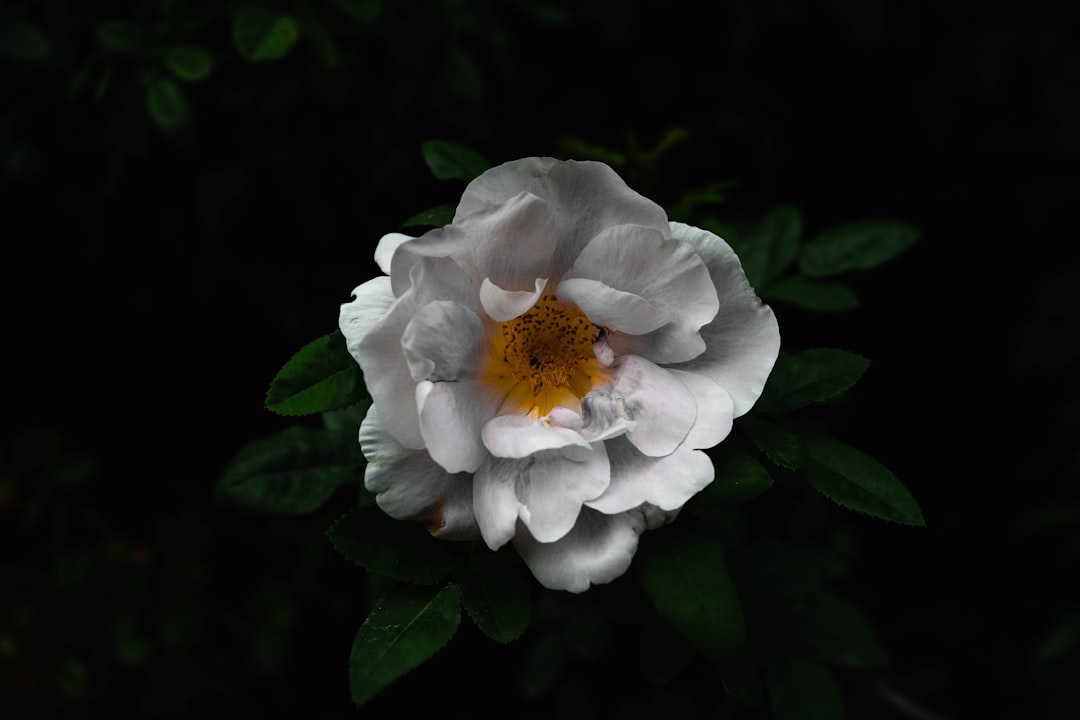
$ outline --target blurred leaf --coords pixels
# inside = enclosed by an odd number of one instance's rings
[[[514,0],[512,4],[517,10],[525,15],[532,21],[542,25],[557,26],[565,25],[571,18],[570,12],[556,3],[542,0]]]
[[[667,623],[650,617],[642,625],[640,657],[640,667],[643,675],[650,684],[657,686],[665,684],[680,674],[692,660],[695,654],[694,649],[685,638]]]
[[[1068,608],[1059,614],[1038,641],[1030,655],[1029,662],[1035,673],[1048,674],[1057,666],[1065,664],[1070,657],[1080,658],[1080,606]]]
[[[285,364],[272,381],[265,400],[265,408],[282,415],[293,416],[313,414],[348,407],[368,397],[359,366],[347,349],[344,337],[339,329],[305,345]]]
[[[341,59],[340,52],[333,38],[325,26],[308,5],[303,5],[298,10],[299,26],[307,43],[315,53],[325,67],[332,70],[338,67]]]
[[[694,503],[717,505],[729,505],[743,503],[759,495],[772,486],[773,480],[764,466],[752,457],[734,446],[723,448],[715,461],[715,479],[693,499]]]
[[[452,638],[460,621],[459,588],[451,583],[437,590],[404,584],[393,586],[375,606],[358,631],[351,650],[348,671],[352,700],[359,706],[371,699],[388,684],[428,660]]]
[[[812,349],[781,357],[771,373],[758,405],[765,412],[778,413],[789,412],[813,403],[825,401],[849,389],[859,380],[869,366],[869,360],[857,354],[837,349]]]
[[[489,161],[474,151],[459,144],[447,141],[437,140],[429,140],[422,144],[421,150],[425,160],[436,178],[441,179],[459,179],[468,182],[474,179],[492,166]]]
[[[849,600],[833,593],[820,593],[811,604],[802,606],[795,627],[801,647],[805,652],[826,663],[849,668],[879,668],[889,665],[889,657],[882,646],[872,625],[860,608]]]
[[[48,39],[35,24],[22,21],[0,23],[0,55],[16,60],[30,62],[45,59],[51,52],[51,45]]]
[[[608,149],[591,143],[577,136],[570,135],[559,138],[556,142],[559,155],[564,158],[578,160],[594,160],[606,163],[614,168],[619,168],[626,164],[626,156],[618,151]]]
[[[122,54],[141,55],[147,52],[148,41],[143,27],[135,23],[125,20],[112,20],[99,23],[95,29],[95,34],[99,42],[105,49]]]
[[[468,613],[478,627],[491,639],[504,644],[514,640],[522,635],[529,623],[531,611],[531,593],[529,584],[518,569],[506,563],[499,555],[480,549],[479,553],[471,553],[466,563],[461,563],[454,573],[461,589],[463,603]]]
[[[779,276],[794,260],[798,253],[798,246],[802,228],[802,217],[798,208],[788,205],[781,205],[774,208],[743,237],[735,239],[731,244],[739,256],[748,279],[753,287],[757,288],[766,286],[768,282]]]
[[[919,506],[908,490],[891,472],[872,457],[833,438],[822,436],[808,436],[806,443],[811,462],[804,468],[809,481],[818,491],[841,506],[879,518],[903,524],[921,526],[925,524]]]
[[[775,423],[756,416],[747,415],[739,419],[737,427],[748,436],[756,447],[763,452],[770,461],[779,466],[793,471],[803,462],[806,453],[799,435]]]
[[[201,47],[188,45],[181,45],[170,48],[166,56],[166,65],[178,78],[191,82],[195,82],[205,79],[213,70],[213,57],[207,50]]]
[[[823,312],[833,312],[853,309],[859,306],[860,302],[859,298],[851,288],[840,282],[819,282],[799,276],[793,276],[780,279],[764,287],[759,294],[766,300],[783,302],[806,309]]]
[[[250,511],[269,514],[300,514],[310,512],[321,506],[337,488],[358,480],[365,460],[354,437],[318,428],[295,426],[275,435],[253,442],[240,449],[229,463],[219,481],[217,489],[218,497],[228,504]]]
[[[778,659],[767,670],[766,676],[769,706],[776,720],[844,720],[844,701],[842,692],[831,672],[821,665],[792,657]]]
[[[374,22],[380,14],[381,10],[381,0],[335,0],[337,6],[355,20],[362,23],[367,24]]]
[[[721,670],[721,680],[726,693],[745,705],[753,707],[760,706],[763,702],[764,696],[759,669],[751,664],[738,659],[725,665]]]
[[[799,264],[803,273],[810,276],[834,275],[850,271],[868,269],[884,263],[913,244],[922,235],[918,229],[905,223],[894,221],[863,221],[846,224],[823,232],[811,239],[803,248]]]
[[[183,92],[177,84],[167,77],[160,77],[151,83],[147,91],[147,109],[155,124],[164,132],[169,135],[175,135],[185,130],[191,125],[192,119],[191,111]]]
[[[531,702],[551,692],[558,683],[568,663],[568,656],[558,637],[550,633],[538,635],[527,649],[519,666],[518,679],[518,690],[523,699]]]
[[[446,543],[431,537],[419,523],[393,519],[378,507],[372,506],[351,511],[335,522],[327,532],[331,543],[346,558],[369,571],[410,583],[426,585],[437,583],[448,575],[450,570],[450,557]]]
[[[705,657],[719,664],[737,653],[744,641],[745,629],[740,601],[724,565],[722,548],[716,539],[706,534],[693,522],[681,522],[649,535],[641,544],[636,562],[644,589],[661,617],[673,626]]]
[[[729,190],[738,184],[738,180],[725,180],[712,183],[704,187],[689,191],[675,204],[668,209],[668,214],[671,219],[676,220],[689,217],[699,207],[703,205],[711,205],[726,202]]]
[[[452,223],[456,210],[456,206],[448,203],[440,205],[418,213],[402,223],[402,227],[426,226],[439,227]]]
[[[238,10],[233,21],[233,38],[235,46],[243,58],[250,62],[255,62],[278,59],[286,55],[295,44],[299,36],[299,27],[292,17],[264,7],[249,7]]]

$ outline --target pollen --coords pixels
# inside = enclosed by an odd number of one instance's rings
[[[574,306],[561,302],[551,293],[543,295],[529,311],[518,317],[500,324],[494,337],[489,373],[513,386],[509,394],[520,411],[537,416],[544,416],[555,406],[567,406],[579,411],[580,401],[595,385],[606,382],[605,368],[596,359],[593,346],[605,329],[592,323],[584,313]]]

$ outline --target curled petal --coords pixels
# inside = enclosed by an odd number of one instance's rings
[[[539,582],[549,589],[562,590],[578,593],[585,591],[593,584],[603,584],[618,578],[626,572],[637,549],[639,535],[648,527],[645,515],[640,509],[616,515],[605,515],[587,508],[582,509],[572,530],[555,542],[545,543],[539,541],[523,529],[514,536],[514,546]]]
[[[697,411],[696,403],[687,386],[666,370],[640,357],[626,356],[618,359],[613,367],[617,368],[614,384],[611,388],[603,388],[587,395],[586,400],[594,393],[601,395],[606,394],[616,406],[616,416],[632,420],[635,425],[627,431],[628,440],[642,452],[651,456],[668,455],[683,442],[694,423]]]
[[[641,335],[636,335],[625,333],[612,333],[608,338],[608,342],[615,355],[636,355],[649,360],[654,363],[663,365],[682,362],[698,357],[705,352],[706,345],[698,330],[676,319],[651,332]]]
[[[477,349],[484,340],[484,327],[479,317],[469,308],[451,301],[436,301],[423,306],[407,325],[402,336],[401,343],[412,378],[417,381],[423,380],[450,381],[475,374],[478,361]]]
[[[355,348],[363,338],[387,314],[395,299],[390,287],[389,277],[377,277],[355,288],[352,294],[354,299],[350,302],[342,304],[339,311],[339,327],[345,337],[347,346],[351,354],[356,357]]]
[[[714,479],[714,466],[705,452],[681,447],[669,455],[658,457],[650,457],[641,453],[625,438],[616,438],[606,443],[611,465],[611,482],[602,496],[587,503],[587,506],[606,514],[615,514],[627,511],[647,503],[665,511],[677,510]]]
[[[379,267],[387,275],[391,275],[392,259],[398,247],[402,244],[415,238],[399,233],[390,233],[382,237],[379,241],[374,254],[374,258]]]
[[[668,368],[668,371],[678,379],[691,391],[697,406],[697,415],[693,426],[683,442],[683,447],[695,449],[704,449],[714,447],[728,436],[733,426],[733,405],[729,394],[714,381],[703,375]]]
[[[473,512],[472,479],[468,474],[450,474],[432,460],[426,451],[406,449],[388,433],[380,421],[376,407],[372,405],[360,427],[359,438],[362,450],[368,461],[365,471],[365,487],[376,495],[376,502],[386,513],[397,519],[412,519],[424,523],[433,535],[453,539],[472,539],[479,536],[479,529]]]
[[[534,420],[529,417],[513,415],[494,417],[484,425],[482,433],[483,442],[492,455],[503,458],[526,458],[536,453],[547,450],[563,450],[563,454],[584,459],[581,449],[586,453],[591,452],[591,447],[576,430],[555,425],[543,419]],[[571,448],[578,448],[579,452],[574,452]]]
[[[560,283],[556,290],[556,297],[574,304],[586,314],[591,322],[619,332],[640,335],[656,329],[670,321],[671,317],[667,313],[651,304],[640,296],[612,288],[599,281],[582,278],[571,278]]]
[[[728,244],[717,236],[704,230],[673,222],[670,226],[675,237],[693,246],[707,267],[720,300],[720,309],[713,321],[700,330],[708,349],[705,353],[679,366],[683,370],[699,373],[714,380],[730,394],[732,400],[734,416],[739,417],[751,408],[761,393],[779,352],[780,340],[778,325],[772,310],[759,299],[749,284],[738,258]]]
[[[488,455],[481,434],[484,425],[494,416],[502,398],[482,381],[464,380],[457,382],[436,382],[422,381],[416,385],[416,405],[419,411],[419,423],[426,447],[433,460],[449,472],[474,472]]]
[[[545,288],[548,282],[546,278],[536,278],[534,282],[534,289],[529,291],[517,291],[505,290],[497,285],[488,278],[484,278],[480,288],[479,298],[482,307],[489,317],[497,322],[505,322],[521,315],[528,311],[536,302]]]

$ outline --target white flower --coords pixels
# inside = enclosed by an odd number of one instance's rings
[[[579,592],[625,573],[642,532],[671,520],[689,499],[714,479],[713,465],[702,449],[717,445],[758,398],[779,352],[779,331],[773,312],[755,296],[731,247],[712,233],[668,220],[662,208],[633,191],[605,164],[530,157],[491,169],[466,187],[452,224],[415,238],[393,233],[382,238],[374,255],[385,275],[360,285],[340,311],[340,325],[374,402],[360,429],[360,442],[368,463],[364,482],[383,510],[395,518],[420,520],[437,538],[481,538],[493,550],[511,541],[538,580],[547,587]]]

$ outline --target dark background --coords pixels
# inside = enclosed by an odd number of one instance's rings
[[[1052,1],[991,9],[981,4],[841,0],[715,3],[699,10],[676,3],[372,2],[360,17],[333,3],[275,4],[322,23],[339,53],[334,63],[306,37],[281,61],[246,64],[231,45],[229,4],[142,2],[106,9],[59,1],[8,3],[0,19],[33,22],[49,38],[50,52],[39,60],[0,56],[5,349],[4,436],[0,459],[0,689],[5,717],[80,717],[109,708],[157,718],[221,710],[246,715],[278,710],[318,717],[351,716],[344,662],[369,598],[356,570],[333,552],[322,531],[350,504],[345,496],[311,517],[266,519],[214,504],[213,483],[238,447],[286,426],[261,406],[269,380],[293,351],[336,326],[337,305],[376,270],[370,257],[378,238],[419,210],[456,199],[462,185],[431,178],[418,147],[432,137],[463,142],[495,162],[560,152],[568,135],[623,152],[653,146],[674,127],[690,134],[630,184],[663,204],[708,181],[737,180],[719,216],[753,219],[780,201],[802,207],[807,234],[862,217],[894,217],[924,229],[920,243],[884,269],[851,278],[862,308],[835,317],[775,306],[786,349],[835,346],[868,355],[872,368],[835,421],[835,433],[885,462],[915,493],[927,519],[926,529],[901,528],[823,506],[827,521],[855,531],[860,560],[849,588],[874,620],[894,662],[886,681],[921,709],[894,710],[895,717],[1073,717],[1080,705],[1080,599],[1072,586],[1080,558],[1077,344],[1078,297],[1072,220],[1080,186],[1080,59],[1074,18]],[[520,701],[516,679],[525,641],[500,649],[464,621],[450,649],[363,711],[377,714],[465,703],[475,711],[550,712],[558,700]],[[155,47],[178,39],[207,46],[217,61],[209,79],[182,86],[194,121],[177,133],[163,132],[147,111],[145,89],[161,68]],[[160,32],[143,54],[109,53],[95,38],[95,26],[108,19],[130,19]],[[608,667],[586,666],[592,693],[578,704],[604,715]],[[422,691],[443,681],[458,683],[453,695]]]

